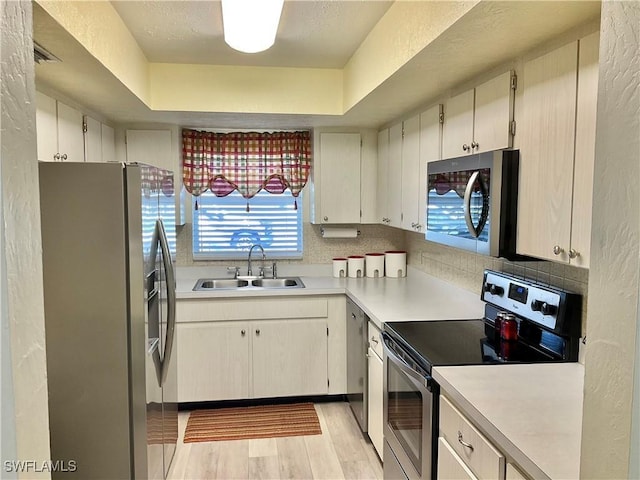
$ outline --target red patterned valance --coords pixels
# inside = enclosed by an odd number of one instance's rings
[[[310,131],[259,133],[261,132],[243,132],[223,133],[188,130],[182,131],[183,145],[183,182],[186,190],[196,197],[209,190],[219,197],[225,196],[236,190],[245,198],[251,198],[263,189],[271,193],[283,193],[288,187],[294,197],[297,197],[307,181],[311,167]]]

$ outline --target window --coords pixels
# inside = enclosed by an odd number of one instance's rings
[[[269,258],[283,258],[302,257],[302,218],[301,195],[297,199],[298,209],[295,208],[294,199],[288,190],[281,194],[272,194],[262,190],[249,200],[250,211],[247,212],[247,200],[236,191],[224,197],[217,197],[208,190],[197,198],[198,210],[193,209],[193,259],[217,259],[244,258],[252,244],[261,244]]]

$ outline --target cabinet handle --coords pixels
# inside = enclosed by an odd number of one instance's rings
[[[323,220],[326,221],[328,221],[328,217],[326,216],[324,216]]]
[[[472,452],[474,451],[474,447],[470,444],[464,441],[463,439],[463,435],[461,431],[458,431],[458,442],[464,447],[468,448]]]
[[[553,251],[554,255],[559,255],[563,253],[565,251],[559,245],[555,245],[553,248]]]
[[[241,336],[245,336],[246,335],[246,331],[247,330],[243,329],[241,331]]]
[[[580,256],[580,253],[574,249],[572,248],[568,251],[569,258],[574,259],[579,256]]]
[[[59,161],[61,157],[59,153],[55,153],[53,157],[54,161]]]
[[[356,318],[356,317],[355,313],[351,313],[351,318],[355,320]]]
[[[467,144],[463,144],[462,149],[463,147],[463,151],[467,151],[471,149],[470,148]]]
[[[257,336],[261,335],[260,334],[260,329],[256,329],[256,331],[255,331]]]
[[[479,143],[478,143],[474,141],[473,141],[471,145],[471,147],[472,149],[477,148],[479,148]]]
[[[375,343],[376,345],[380,342],[374,337],[376,336],[372,336],[371,338],[371,342]]]
[[[68,157],[67,154],[62,154],[61,159],[64,161],[66,161]]]

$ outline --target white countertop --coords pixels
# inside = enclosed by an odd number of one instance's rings
[[[440,384],[442,393],[454,402],[496,445],[500,450],[518,464],[533,478],[568,479],[579,479],[584,372],[584,366],[578,363],[562,363],[560,364],[459,366],[455,367],[433,367],[433,377]]]
[[[384,322],[394,321],[460,319],[481,318],[483,314],[483,305],[478,295],[409,267],[405,278],[331,278],[331,265],[327,266],[286,266],[280,267],[279,277],[300,276],[306,288],[278,289],[260,289],[256,288],[231,290],[193,291],[193,287],[199,278],[231,278],[224,270],[202,267],[178,267],[176,275],[177,286],[176,291],[178,299],[197,299],[250,297],[265,296],[285,296],[346,294],[359,305],[375,324],[380,328]]]

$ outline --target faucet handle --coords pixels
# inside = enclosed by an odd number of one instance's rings
[[[239,275],[239,273],[240,267],[236,266],[234,267],[227,267],[227,271],[229,272],[233,272],[234,274],[234,279],[237,279]]]

